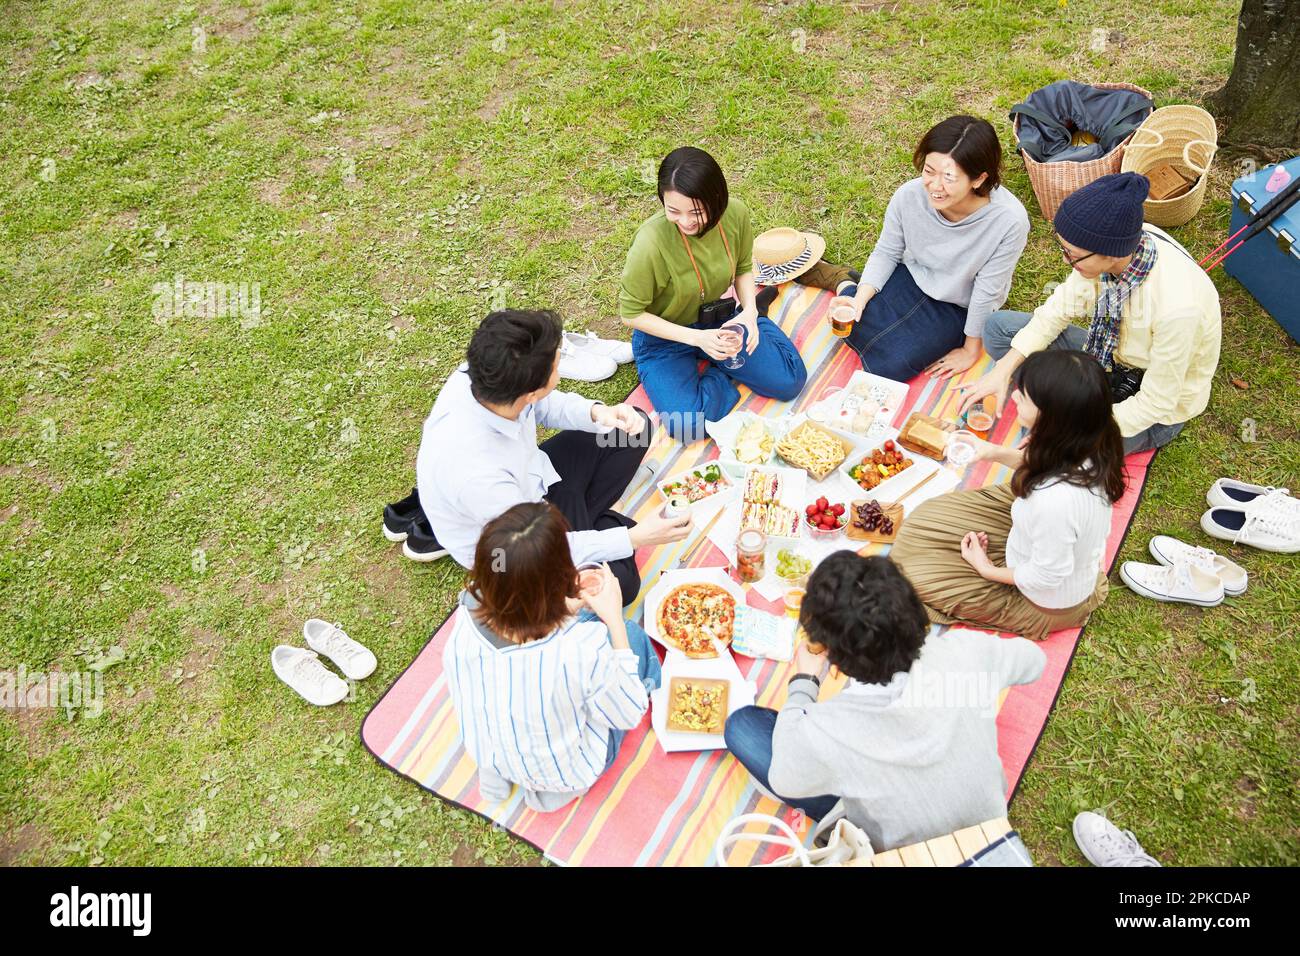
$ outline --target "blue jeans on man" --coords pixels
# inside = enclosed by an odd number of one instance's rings
[[[769,782],[769,773],[773,757],[773,735],[778,715],[776,710],[752,705],[739,708],[728,717],[724,729],[724,738],[728,749],[746,769],[765,792],[792,807],[802,810],[811,819],[822,820],[840,800],[837,796],[826,795],[791,799],[774,793]]]
[[[1031,320],[1031,313],[1007,310],[993,312],[985,323],[983,340],[985,351],[996,360],[1001,359],[1010,350],[1012,338]],[[1169,442],[1181,432],[1186,423],[1178,423],[1169,425],[1157,423],[1140,433],[1123,439],[1125,455],[1161,447]],[[1055,349],[1084,350],[1087,338],[1087,330],[1073,325],[1066,328],[1048,347]]]
[[[799,395],[807,381],[807,369],[797,349],[781,328],[764,315],[757,318],[759,343],[754,352],[745,355],[745,364],[739,369],[725,369],[700,348],[634,331],[632,345],[639,377],[664,427],[672,437],[687,443],[705,438],[704,421],[716,421],[726,416],[735,406],[740,396],[737,384],[744,384],[757,394],[781,401],[791,401]],[[698,366],[702,359],[709,362],[702,371]],[[704,328],[698,322],[689,328]]]

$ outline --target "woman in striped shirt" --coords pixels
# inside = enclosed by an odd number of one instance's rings
[[[541,812],[556,810],[585,793],[614,762],[625,732],[638,726],[649,705],[648,691],[659,685],[661,664],[643,629],[623,619],[621,589],[607,566],[578,575],[567,542],[568,523],[554,506],[541,502],[517,504],[485,526],[476,549],[470,581],[462,595],[443,657],[444,670],[466,750],[479,767],[480,792],[489,799],[507,799],[511,784],[520,784],[526,805]]]

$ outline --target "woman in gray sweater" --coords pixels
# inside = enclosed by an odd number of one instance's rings
[[[845,287],[831,305],[852,304],[855,324],[846,342],[859,354],[866,371],[904,382],[925,371],[943,378],[969,369],[980,358],[985,320],[1006,301],[1015,267],[1028,239],[1029,219],[1021,202],[1000,183],[1002,151],[996,132],[988,121],[967,115],[949,117],[928,131],[914,151],[913,162],[919,176],[901,186],[890,200],[879,238],[858,285]]]
[[[728,747],[765,791],[827,824],[843,814],[867,833],[876,851],[908,845],[1006,815],[1006,783],[997,749],[996,717],[1001,690],[1011,685],[1033,682],[1041,675],[1047,657],[1030,641],[958,629],[930,638],[926,612],[912,587],[887,557],[864,558],[843,550],[822,561],[809,580],[799,620],[810,640],[799,645],[785,705],[780,712],[754,706],[738,709],[726,722],[725,737]],[[820,683],[832,664],[851,679],[839,694],[819,702]]]

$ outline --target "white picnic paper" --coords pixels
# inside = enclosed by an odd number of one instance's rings
[[[720,452],[717,461],[729,475],[743,481],[744,473],[754,463],[742,463],[736,459],[734,449],[742,428],[751,421],[760,421],[773,440],[773,450],[761,464],[766,465],[772,464],[775,458],[775,444],[784,432],[784,422],[780,420],[765,419],[750,412],[738,410],[730,413],[716,422],[705,421],[705,431],[717,444]]]
[[[663,663],[661,686],[651,693],[651,723],[660,745],[666,753],[722,749],[726,747],[724,735],[669,731],[666,726],[669,708],[668,691],[673,677],[686,677],[727,680],[729,684],[728,701],[728,716],[741,707],[754,704],[756,697],[756,686],[745,680],[729,651],[714,659],[698,660],[670,651]]]
[[[736,633],[732,645],[734,651],[743,655],[781,661],[789,661],[793,655],[796,621],[787,615],[774,614],[755,607],[746,606],[737,609]]]
[[[936,475],[912,494],[907,494],[909,488],[916,487],[915,481],[906,488],[898,489],[896,497],[888,500],[897,500],[897,495],[908,495],[902,502],[905,518],[920,504],[933,498],[956,489],[960,481],[960,475],[948,467],[940,466],[936,465]],[[909,469],[904,474],[913,471]]]

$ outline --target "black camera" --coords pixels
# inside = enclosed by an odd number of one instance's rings
[[[1145,370],[1141,369],[1130,368],[1116,364],[1109,374],[1109,382],[1111,390],[1113,404],[1118,404],[1136,395],[1140,389]]]
[[[700,327],[704,329],[717,328],[734,317],[738,309],[738,301],[730,298],[722,298],[699,305],[698,322]]]

